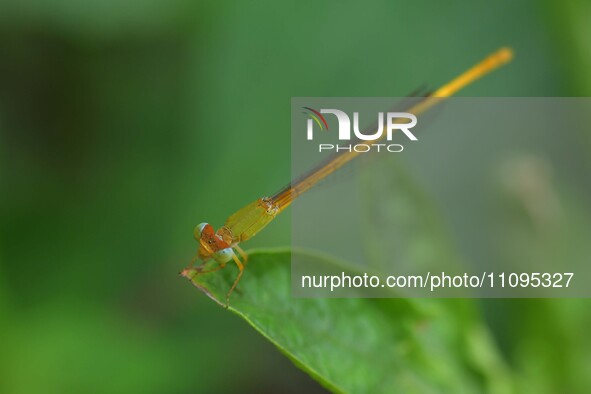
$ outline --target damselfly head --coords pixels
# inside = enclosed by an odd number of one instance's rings
[[[228,252],[225,252],[219,255],[219,260],[215,253],[218,253],[225,249],[230,248],[230,245],[223,239],[221,235],[216,234],[213,227],[207,223],[201,223],[194,228],[194,237],[200,243],[199,252],[199,257],[202,261],[212,257],[221,262],[222,260],[226,259],[225,263],[232,257],[227,258]]]
[[[218,251],[213,254],[213,258],[220,263],[226,263],[233,259],[234,253],[233,249],[231,247],[227,247]]]
[[[201,223],[197,225],[194,230],[194,238],[199,241],[205,227],[208,226],[208,223]]]

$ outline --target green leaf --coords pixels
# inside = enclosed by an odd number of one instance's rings
[[[291,298],[290,263],[292,253],[301,253],[283,249],[252,251],[243,277],[236,292],[231,296],[229,310],[240,316],[275,345],[298,366],[303,369],[327,388],[335,392],[375,393],[382,392],[424,393],[429,392],[507,392],[508,384],[504,369],[490,343],[487,332],[475,317],[472,306],[465,300],[412,300],[400,298],[339,298]],[[237,273],[236,267],[229,266],[222,270],[197,276],[197,269],[184,270],[183,274],[213,298],[222,302]],[[317,256],[307,255],[307,259],[315,259],[317,264],[333,265],[333,262]]]

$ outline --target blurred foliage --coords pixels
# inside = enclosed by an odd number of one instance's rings
[[[500,169],[497,186],[498,198],[497,234],[495,240],[498,258],[511,262],[515,267],[528,261],[535,262],[535,266],[547,267],[562,261],[581,260],[583,268],[591,253],[589,238],[591,231],[591,215],[586,202],[568,186],[554,178],[550,171],[552,167],[544,158],[530,155],[522,155],[511,159],[511,166]],[[515,371],[519,374],[519,392],[530,391],[540,393],[554,393],[558,392],[583,393],[588,391],[591,386],[591,337],[585,332],[591,323],[591,312],[588,299],[521,299],[502,301],[500,307],[507,318],[495,320],[500,343],[504,345]],[[588,277],[589,271],[576,273],[580,277]]]
[[[136,0],[131,2],[52,0],[3,0],[0,4],[0,322],[0,391],[10,393],[117,392],[295,392],[321,390],[252,329],[188,287],[177,275],[195,251],[192,226],[204,220],[219,226],[231,211],[285,183],[289,176],[289,101],[291,96],[402,96],[425,83],[439,83],[499,45],[513,45],[518,56],[512,66],[466,90],[465,95],[528,96],[589,95],[591,87],[587,70],[591,56],[588,1],[417,2],[373,0],[362,2],[245,2]],[[489,325],[510,367],[523,371],[523,388],[536,382],[555,392],[584,389],[589,372],[564,370],[567,365],[589,369],[589,345],[584,328],[589,323],[587,300],[488,301],[483,304]],[[289,216],[285,214],[247,246],[289,244]],[[497,224],[500,231],[513,223]]]

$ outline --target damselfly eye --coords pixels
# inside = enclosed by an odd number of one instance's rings
[[[213,256],[215,260],[221,263],[226,263],[231,260],[234,254],[234,252],[232,248],[228,247],[220,250],[214,253]]]
[[[195,227],[194,232],[194,238],[198,241],[201,237],[202,232],[206,225],[207,227],[208,223],[201,223]]]

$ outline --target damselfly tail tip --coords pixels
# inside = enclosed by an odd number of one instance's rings
[[[500,64],[503,64],[507,63],[513,59],[514,55],[512,48],[508,47],[501,47],[495,54]]]
[[[502,47],[494,52],[478,63],[448,83],[444,85],[433,93],[433,97],[449,97],[455,94],[460,90],[474,82],[476,80],[509,62],[513,57],[513,52],[511,48],[507,47]]]

